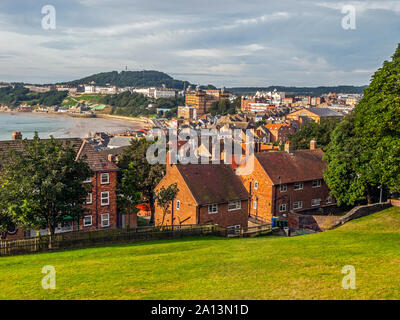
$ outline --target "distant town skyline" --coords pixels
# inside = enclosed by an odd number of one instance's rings
[[[175,78],[197,83],[231,87],[238,86],[308,86],[367,85],[371,76],[392,54],[398,42],[400,5],[399,1],[308,1],[290,0],[278,1],[254,0],[248,3],[236,0],[224,1],[184,1],[162,2],[158,1],[98,0],[45,1],[22,0],[17,3],[9,1],[0,3],[0,37],[2,44],[0,51],[0,81],[40,83],[50,83],[74,80],[96,73],[115,70],[122,71],[127,65],[129,70],[157,70],[167,73]],[[42,7],[51,4],[56,10],[56,29],[46,30],[42,28]],[[342,19],[347,15],[341,11],[348,5],[355,7],[356,29],[345,30],[342,26]]]

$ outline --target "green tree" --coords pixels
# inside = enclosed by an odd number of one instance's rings
[[[73,221],[77,221],[81,217],[85,210],[82,205],[85,200],[91,186],[82,182],[93,174],[87,163],[81,160],[76,161],[76,153],[70,144],[65,144],[52,138],[48,140],[40,140],[36,132],[32,141],[26,139],[21,141],[22,151],[11,150],[3,162],[1,176],[2,192],[2,200],[6,199],[6,206],[18,225],[25,228],[31,228],[38,230],[44,227],[49,231],[49,247],[52,247],[56,227],[68,217],[72,217]]]
[[[165,170],[165,165],[159,164],[153,165],[149,164],[146,158],[147,149],[153,144],[153,141],[147,141],[144,138],[140,139],[132,139],[131,144],[124,152],[121,156],[119,163],[120,168],[123,169],[134,168],[139,178],[138,181],[138,187],[144,200],[149,202],[151,213],[150,224],[154,224],[155,204],[155,198],[154,189],[163,177]]]
[[[328,167],[325,176],[333,195],[342,203],[353,204],[356,200],[366,197],[370,203],[378,193],[381,186],[393,192],[398,192],[400,188],[399,182],[400,178],[400,44],[390,61],[385,61],[382,67],[373,75],[370,85],[364,92],[364,97],[356,107],[354,113],[347,118],[345,122],[337,127],[332,135],[332,139],[325,157],[328,163]]]
[[[128,220],[129,222],[132,214],[136,214],[138,211],[137,206],[140,202],[142,194],[139,188],[139,182],[141,179],[141,177],[136,170],[133,163],[129,163],[127,169],[122,169],[122,176],[118,183],[118,192],[117,190],[118,198],[117,196],[118,207],[122,212],[128,216]],[[128,221],[127,228],[131,227]]]
[[[322,120],[320,124],[313,122],[311,122],[305,125],[299,130],[293,134],[288,135],[288,139],[292,142],[292,147],[296,150],[301,149],[305,149],[309,148],[310,142],[314,138],[317,142],[319,147],[325,150],[329,143],[331,138],[331,134],[335,128],[338,124],[340,120],[336,119],[325,119],[327,120]]]
[[[178,194],[179,190],[177,187],[177,183],[176,183],[169,185],[167,188],[161,187],[160,191],[155,194],[156,200],[157,200],[157,204],[162,208],[163,212],[163,216],[161,225],[165,225],[164,224],[165,217],[169,211],[169,207],[171,206],[171,210],[170,212],[173,216],[173,202]],[[173,225],[173,221],[174,217],[172,216],[171,220]]]

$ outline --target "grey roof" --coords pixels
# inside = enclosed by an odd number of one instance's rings
[[[323,117],[341,117],[344,115],[341,113],[336,111],[329,108],[323,108],[315,107],[306,109],[313,113]]]
[[[109,144],[108,142],[108,147],[110,148],[114,147],[113,148],[129,146],[131,143],[132,137],[116,136],[115,136],[111,138]]]

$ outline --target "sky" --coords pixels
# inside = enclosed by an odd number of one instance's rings
[[[99,72],[129,70],[156,70],[165,72],[177,79],[187,80],[195,84],[213,84],[220,87],[285,85],[298,86],[367,85],[376,69],[392,56],[400,40],[400,0],[394,1],[379,0],[375,1],[283,0],[276,1],[262,0],[162,0],[68,0],[0,0],[0,81],[17,81],[33,83],[47,83],[74,80]],[[42,14],[42,7],[52,5],[55,9],[55,29],[43,28],[43,19],[48,26],[47,11]],[[355,15],[349,16],[353,11],[342,11],[348,4],[354,8]],[[353,28],[343,28],[343,22]]]

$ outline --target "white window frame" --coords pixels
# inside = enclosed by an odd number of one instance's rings
[[[92,181],[92,177],[88,177],[90,178],[85,178],[87,179],[82,182],[84,183],[91,183]]]
[[[321,187],[322,183],[321,179],[317,179],[319,180],[313,180],[312,183],[312,188],[317,188]],[[316,185],[313,184],[315,183]]]
[[[303,201],[296,201],[294,202],[293,203],[293,209],[295,210],[304,208],[303,207]]]
[[[287,192],[287,184],[281,184],[280,187],[280,192]]]
[[[218,204],[212,204],[208,205],[208,214],[214,214],[218,213]]]
[[[312,207],[320,206],[321,204],[321,199],[319,198],[315,198],[317,199],[312,199],[311,204]],[[315,204],[315,201],[318,201],[318,204]]]
[[[108,213],[103,213],[105,214],[101,214],[101,227],[106,228],[104,227],[109,227],[110,225],[110,214]],[[107,224],[106,224],[103,222],[107,221]]]
[[[286,212],[287,210],[287,204],[285,203],[281,204],[279,206],[279,212]]]
[[[254,181],[254,190],[257,190],[259,185],[258,181]]]
[[[302,190],[303,190],[304,186],[304,183],[302,182],[297,182],[295,183],[294,184],[294,189],[295,191]]]
[[[333,197],[329,196],[326,198],[326,204],[330,204],[333,203]]]
[[[110,204],[110,192],[108,191],[104,191],[106,192],[101,192],[101,198],[100,196],[101,202],[101,206],[106,206]],[[107,203],[103,203],[103,199],[104,200],[107,199]],[[107,194],[107,197],[103,197],[103,194]]]
[[[180,211],[178,210],[180,210],[181,202],[182,201],[178,200],[176,202],[176,210]]]
[[[86,204],[89,205],[93,203],[93,193],[91,192],[89,193],[88,194],[86,200]],[[89,197],[89,201],[88,199]]]
[[[87,227],[92,226],[93,220],[93,219],[91,215],[86,215],[85,217],[84,215],[83,222],[84,227]],[[89,224],[85,222],[87,221],[84,219],[89,218],[90,218],[90,222]]]
[[[257,205],[258,205],[257,201],[253,201],[253,209],[256,210],[257,209]]]
[[[240,200],[236,200],[234,201],[229,201],[228,204],[228,211],[233,211],[242,209],[241,208],[241,202]],[[232,206],[232,208],[229,207]]]
[[[101,185],[105,185],[110,183],[110,177],[109,173],[101,173],[100,178]],[[103,182],[103,177],[107,177],[107,181],[105,182]]]

